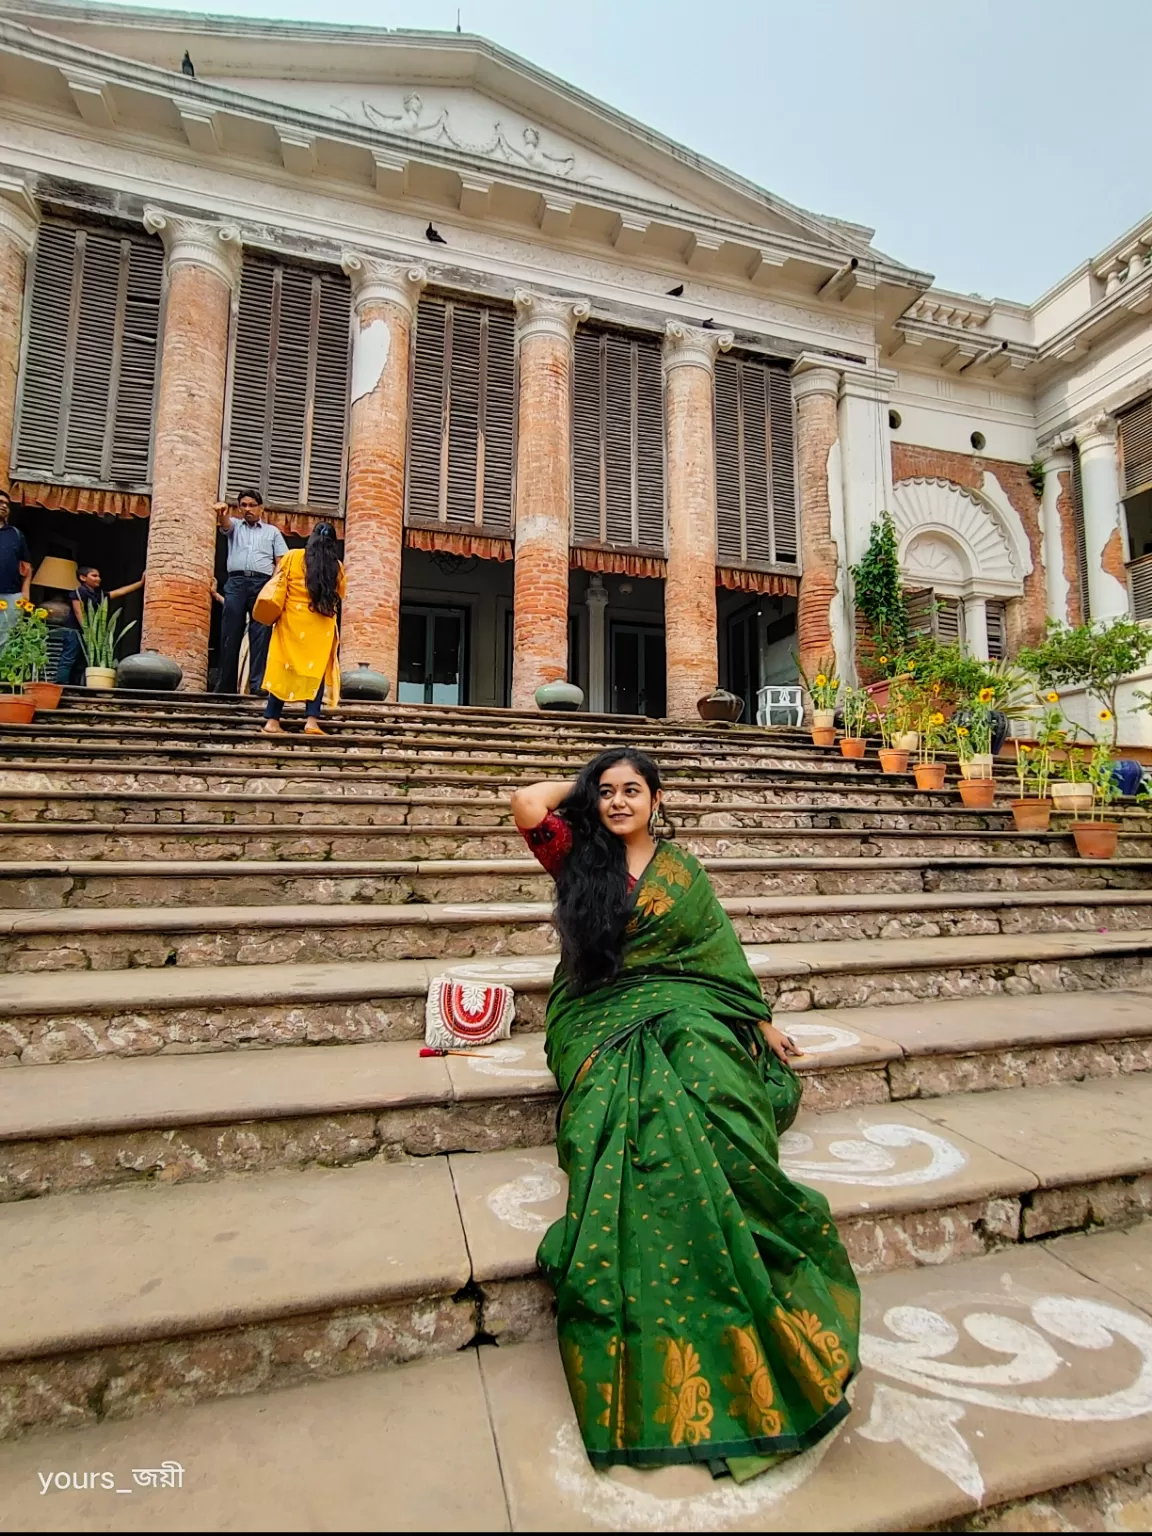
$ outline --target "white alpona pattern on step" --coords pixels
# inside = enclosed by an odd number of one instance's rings
[[[834,1161],[818,1161],[805,1156],[815,1151],[816,1140],[806,1133],[792,1130],[781,1136],[779,1145],[781,1165],[791,1178],[847,1185],[864,1185],[874,1188],[893,1188],[929,1184],[960,1172],[968,1162],[966,1154],[945,1138],[918,1127],[899,1124],[880,1124],[863,1128],[861,1137],[829,1141],[826,1151]],[[897,1170],[898,1159],[893,1152],[922,1146],[930,1154],[927,1164]]]
[[[547,1067],[525,1067],[514,1065],[527,1055],[525,1048],[509,1044],[487,1045],[482,1052],[468,1058],[474,1070],[486,1076],[521,1079],[526,1078],[540,1080],[550,1078],[552,1074]]]
[[[874,1389],[870,1418],[856,1430],[861,1437],[879,1444],[901,1443],[929,1466],[940,1472],[979,1504],[983,1498],[985,1483],[977,1462],[967,1442],[956,1426],[965,1416],[967,1410],[959,1404],[935,1401],[880,1384]]]
[[[821,1054],[854,1047],[860,1044],[860,1036],[852,1030],[832,1025],[817,1023],[800,1023],[794,1024],[789,1021],[786,1031],[802,1048],[805,1055]]]
[[[486,1203],[491,1212],[500,1220],[520,1231],[543,1234],[551,1224],[549,1220],[526,1207],[547,1201],[561,1194],[564,1188],[559,1172],[555,1166],[536,1159],[526,1158],[522,1162],[532,1171],[499,1186],[488,1194]]]

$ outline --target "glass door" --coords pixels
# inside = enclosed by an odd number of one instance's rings
[[[740,719],[747,723],[755,720],[756,701],[760,682],[759,645],[759,623],[757,611],[754,607],[734,616],[728,621],[727,632],[728,676],[727,687],[744,701],[744,710]]]
[[[410,606],[406,605],[401,608],[397,702],[451,705],[466,703],[466,651],[467,611],[462,609]]]
[[[661,718],[666,714],[666,667],[664,634],[661,629],[619,624],[611,627],[611,668],[613,712]]]

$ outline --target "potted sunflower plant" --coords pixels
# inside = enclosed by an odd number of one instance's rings
[[[1010,804],[1016,829],[1021,832],[1047,832],[1054,804],[1048,795],[1050,772],[1050,755],[1047,747],[1040,744],[1033,745],[1025,742],[1017,742],[1016,769],[1020,796]]]
[[[1084,858],[1110,860],[1115,855],[1120,828],[1119,822],[1107,817],[1107,810],[1120,795],[1113,771],[1113,757],[1111,748],[1107,742],[1098,739],[1087,765],[1087,779],[1092,791],[1092,807],[1088,821],[1072,821],[1070,829],[1079,855]]]
[[[991,731],[991,709],[987,706],[975,705],[969,707],[964,723],[950,722],[951,739],[957,753],[960,776],[958,788],[964,807],[976,809],[988,809],[994,805],[996,784],[991,769],[992,756],[988,749]],[[984,772],[986,757],[988,772]]]
[[[34,690],[38,677],[48,669],[46,611],[23,597],[16,599],[17,617],[9,628],[0,652],[0,723],[29,724],[33,720],[37,706]],[[0,599],[0,604],[7,609],[7,599]]]
[[[1091,811],[1093,804],[1093,787],[1089,776],[1090,750],[1076,741],[1081,729],[1076,723],[1067,721],[1059,710],[1050,708],[1041,719],[1037,734],[1048,746],[1051,768],[1050,792],[1056,814]],[[1048,690],[1045,701],[1050,707],[1058,703],[1059,695],[1053,690]]]
[[[914,771],[917,789],[925,791],[939,791],[943,786],[947,764],[938,760],[937,753],[944,744],[946,720],[937,698],[928,693],[922,697],[916,721],[917,741]]]
[[[872,711],[872,698],[864,687],[847,687],[844,691],[842,702],[844,729],[839,745],[843,757],[851,759],[861,759],[865,756],[867,747],[867,727]]]
[[[839,680],[835,675],[836,660],[834,656],[820,659],[814,676],[810,681],[801,667],[800,672],[812,704],[812,738],[815,746],[833,746],[835,739],[835,717],[840,688]]]
[[[873,717],[880,732],[882,744],[878,754],[882,771],[891,774],[901,774],[907,772],[910,749],[900,744],[908,738],[912,705],[912,698],[907,683],[894,681],[884,708],[877,707],[873,699]]]

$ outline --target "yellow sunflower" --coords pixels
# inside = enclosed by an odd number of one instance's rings
[[[995,695],[995,690],[991,687],[985,687],[979,691],[978,698],[979,703],[986,704],[993,702]]]
[[[1098,718],[1101,722],[1107,722],[1111,721],[1113,717],[1111,711],[1105,708],[1099,711]]]
[[[1050,690],[1046,696],[1047,702],[1054,704],[1059,701],[1059,695],[1055,690]]]
[[[957,728],[957,735],[960,737],[966,737],[969,735],[969,731],[967,727],[961,726]]]
[[[1022,755],[1029,754],[1032,750],[1029,745],[1022,743],[1018,745],[1018,754]]]
[[[878,658],[878,664],[882,666],[888,665],[890,659],[885,655],[883,655]]]
[[[0,611],[4,611],[8,609],[8,604],[6,600],[0,598]]]
[[[825,674],[821,673],[815,677],[815,686],[821,687],[825,686],[827,682],[827,678]]]
[[[944,717],[942,713],[938,711],[930,717],[930,724],[934,726],[941,726],[944,722]]]
[[[48,616],[48,611],[44,608],[39,608],[35,610],[35,617],[39,620],[45,620]]]
[[[916,665],[914,661],[909,661],[907,664],[907,670],[912,673],[915,669],[915,665]]]
[[[941,684],[937,682],[932,685],[932,694],[938,697],[941,692]]]

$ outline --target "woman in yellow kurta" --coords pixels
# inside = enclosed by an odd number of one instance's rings
[[[339,701],[337,604],[346,594],[344,567],[338,557],[336,536],[331,524],[318,523],[304,548],[289,551],[276,572],[283,599],[282,613],[273,628],[263,682],[268,694],[264,732],[281,733],[280,719],[285,701],[306,701],[305,734],[325,734],[318,723],[323,701],[334,707]]]

